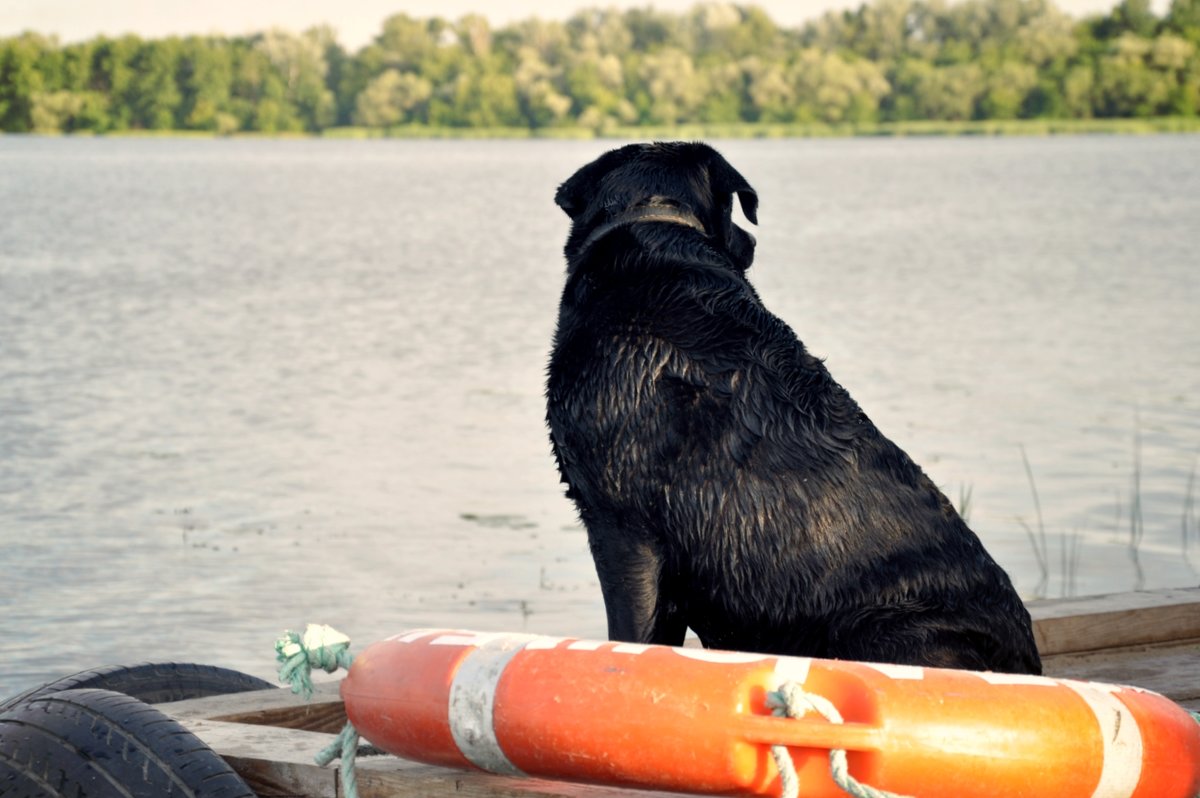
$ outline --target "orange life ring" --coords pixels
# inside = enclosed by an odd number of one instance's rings
[[[449,630],[417,630],[374,643],[358,654],[340,689],[349,718],[363,736],[386,751],[420,762],[494,772],[695,793],[780,795],[780,776],[768,748],[783,743],[791,752],[804,798],[845,798],[829,775],[829,749],[847,749],[850,775],[871,787],[928,798],[1193,798],[1200,790],[1200,725],[1169,699],[1137,688],[1028,676],[615,643],[515,634],[496,634]],[[836,725],[814,715],[795,720],[772,716],[765,697],[787,681],[831,701],[845,721]]]

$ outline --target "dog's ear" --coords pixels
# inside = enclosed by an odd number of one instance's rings
[[[711,234],[721,241],[737,267],[743,271],[750,267],[754,259],[755,240],[753,236],[732,222],[732,196],[737,195],[744,214],[751,223],[757,224],[758,196],[747,180],[716,151],[710,150],[707,166],[708,189],[714,202],[713,215],[709,220]]]
[[[719,154],[714,151],[709,167],[710,186],[714,196],[724,199],[734,194],[738,196],[743,213],[750,222],[757,225],[758,196],[755,190],[749,185],[748,181]]]
[[[595,179],[598,175],[597,163],[592,163],[583,167],[558,187],[555,197],[555,202],[568,216],[575,218],[582,210],[586,203],[586,191],[595,184]]]
[[[591,197],[596,191],[603,177],[627,158],[629,147],[623,147],[606,153],[578,170],[558,188],[554,200],[573,220],[585,210]]]

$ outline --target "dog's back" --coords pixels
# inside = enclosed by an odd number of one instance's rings
[[[577,210],[548,386],[548,418],[559,467],[589,533],[614,638],[677,644],[689,625],[708,647],[1021,672],[1040,671],[1029,618],[1007,577],[920,468],[883,436],[785,324],[767,311],[743,274],[753,253],[731,231],[715,237],[733,189],[714,186],[710,209],[686,161],[668,206],[688,218],[644,218],[648,211],[595,237],[595,230],[627,215],[632,189],[616,212]],[[588,175],[589,190],[613,193],[613,185]],[[658,183],[650,193],[662,204],[666,189]]]

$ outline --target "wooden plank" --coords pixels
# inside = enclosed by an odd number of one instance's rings
[[[1200,639],[1187,642],[1058,655],[1046,658],[1043,665],[1047,676],[1080,680],[1133,685],[1159,693],[1185,706],[1200,702]]]
[[[336,767],[319,768],[313,760],[314,754],[333,740],[334,735],[305,731],[191,718],[181,722],[229,763],[258,795],[267,798],[303,796],[307,798],[337,798]],[[576,784],[548,780],[500,777],[482,773],[423,765],[388,756],[360,758],[356,767],[360,798],[559,798],[671,798],[666,793]]]
[[[335,735],[260,725],[191,719],[181,719],[182,723],[218,754],[222,756],[260,798],[292,797],[319,798],[337,798],[336,770],[317,768],[313,758],[318,750],[332,742]]]
[[[513,778],[420,765],[413,766],[394,757],[373,763],[368,761],[358,772],[359,789],[361,798],[678,798],[679,793],[667,793],[626,788],[587,785],[533,778]]]
[[[1039,650],[1043,656],[1188,640],[1200,638],[1200,588],[1185,588],[1068,599],[1032,601],[1027,605],[1034,620],[1034,631]]]
[[[338,690],[340,682],[334,681],[316,685],[311,701],[291,693],[289,688],[282,688],[187,700],[158,705],[159,710],[178,719],[207,719],[330,733],[337,733],[348,722]]]

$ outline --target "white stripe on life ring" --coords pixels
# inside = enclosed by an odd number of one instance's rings
[[[1140,780],[1143,762],[1143,742],[1137,720],[1123,702],[1112,691],[1101,689],[1093,684],[1064,679],[1059,682],[1078,694],[1090,707],[1098,721],[1103,745],[1103,761],[1101,775],[1091,798],[1131,798]]]
[[[449,725],[453,738],[461,753],[475,766],[492,773],[507,775],[525,775],[508,758],[502,749],[496,735],[494,725],[494,707],[496,686],[508,663],[523,649],[539,636],[523,634],[497,634],[483,641],[463,660],[452,681],[449,697]]]
[[[772,690],[779,690],[784,683],[792,682],[801,687],[806,683],[812,664],[812,659],[805,657],[782,656],[777,659],[772,676]]]

